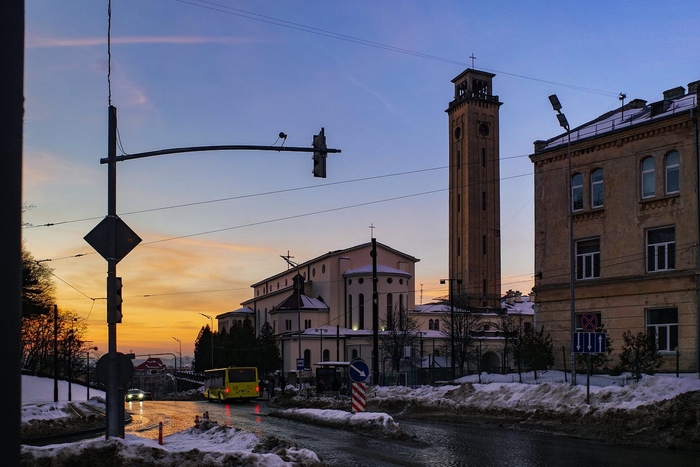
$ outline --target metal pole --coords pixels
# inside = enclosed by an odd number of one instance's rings
[[[120,418],[119,411],[123,411],[123,400],[120,407],[118,393],[117,329],[115,319],[110,319],[110,316],[116,317],[116,311],[111,307],[116,307],[116,248],[116,222],[111,222],[108,235],[108,256],[107,260],[108,266],[107,276],[108,338],[108,371],[106,393],[106,430],[105,435],[106,439],[120,436],[124,426],[120,426]],[[108,208],[107,217],[114,221],[116,217],[116,164],[117,142],[116,134],[117,122],[117,108],[110,105],[108,111]]]
[[[570,297],[571,319],[571,365],[572,373],[571,382],[572,386],[576,386],[576,356],[574,350],[574,337],[576,325],[575,304],[575,250],[573,228],[573,196],[571,183],[572,171],[571,151],[570,146],[571,140],[570,135],[572,134],[568,125],[566,126],[568,139],[567,144],[568,172],[569,202],[569,237],[570,259]]]
[[[373,342],[372,365],[372,384],[379,384],[379,366],[378,343],[379,319],[379,312],[378,293],[377,286],[378,282],[377,269],[377,260],[376,239],[373,236],[371,254],[372,258],[373,278],[372,277],[373,285]]]
[[[54,402],[58,402],[58,312],[57,305],[53,305],[54,315],[53,319],[54,329],[54,389]]]
[[[451,317],[451,370],[452,378],[453,382],[456,378],[455,357],[455,338],[454,315],[454,310],[453,297],[452,284],[453,280],[451,277],[449,280],[449,291],[450,297]]]

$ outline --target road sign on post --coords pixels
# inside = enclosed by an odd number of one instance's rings
[[[296,367],[298,371],[300,371],[304,369],[304,359],[302,358],[297,358],[296,361]]]
[[[584,331],[589,332],[594,332],[598,327],[598,318],[596,314],[589,312],[585,312],[581,317],[581,327]]]
[[[573,345],[574,349],[574,353],[606,353],[606,333],[602,332],[576,332],[574,335],[574,340]]]
[[[360,359],[355,359],[350,363],[349,368],[349,375],[352,381],[358,383],[362,383],[368,378],[369,374],[369,368],[367,364],[364,360]]]

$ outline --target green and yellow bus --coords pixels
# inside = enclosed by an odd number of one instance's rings
[[[254,399],[258,397],[258,371],[256,367],[229,367],[225,368],[205,370],[204,392],[204,396],[207,400],[225,402],[233,400],[240,400],[245,401]]]

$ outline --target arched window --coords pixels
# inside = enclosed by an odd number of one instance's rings
[[[364,294],[359,294],[358,299],[358,311],[359,329],[365,329],[365,321],[364,300]]]
[[[433,321],[434,320],[430,319],[428,325],[429,323],[429,330],[433,330]]]
[[[353,324],[354,326],[353,320],[352,295],[348,295],[348,318],[349,324],[351,329],[354,329]]]
[[[351,353],[352,357],[352,359],[354,359],[358,358],[358,353],[357,349],[353,349]]]
[[[441,322],[437,319],[434,321],[434,330],[436,330],[436,331],[440,329],[439,323]]]
[[[386,316],[387,328],[389,329],[393,329],[394,327],[393,318],[393,314],[392,310],[393,306],[393,297],[391,293],[387,293],[386,306],[387,304],[386,312]]]
[[[311,368],[311,352],[309,349],[305,349],[304,352],[304,367],[307,368]]]
[[[603,169],[595,169],[591,174],[591,204],[592,208],[603,207],[604,197],[603,171]]]
[[[571,187],[572,211],[578,211],[583,209],[583,174],[574,174],[571,179]]]
[[[655,165],[653,157],[647,157],[642,161],[641,170],[641,176],[642,198],[650,198],[655,196]]]
[[[666,179],[666,194],[679,193],[679,183],[680,157],[678,151],[671,151],[666,157],[665,169]]]
[[[330,361],[330,353],[329,349],[324,349],[323,354],[322,362],[323,361],[325,362]]]

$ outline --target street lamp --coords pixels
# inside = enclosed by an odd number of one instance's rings
[[[444,284],[449,280],[449,294],[451,313],[450,329],[451,341],[451,372],[453,382],[456,378],[455,359],[455,338],[454,315],[453,290],[452,284],[455,280],[458,285],[462,283],[461,279],[440,279],[440,284]]]
[[[90,362],[90,351],[97,351],[99,347],[96,346],[92,347],[88,347],[86,351],[86,392],[87,392],[86,396],[86,400],[90,400]],[[87,342],[94,342],[92,341],[84,341]]]
[[[180,360],[179,368],[181,371],[182,367],[182,344],[181,340],[175,337],[171,337],[180,344],[180,350],[179,352]]]
[[[199,313],[204,317],[210,319],[211,323],[211,339],[210,337],[211,345],[211,367],[213,370],[214,366],[214,357],[213,348],[214,350],[213,341],[214,336],[213,333],[214,331],[213,326],[213,318],[210,316],[203,313]]]
[[[571,184],[572,178],[572,170],[571,151],[570,147],[571,141],[571,134],[570,127],[565,115],[561,112],[562,106],[556,94],[548,96],[554,111],[557,111],[557,118],[561,127],[565,128],[567,133],[567,148],[568,170],[567,174],[568,178],[567,184],[568,188],[569,218],[569,244],[570,266],[570,297],[571,319],[571,380],[572,386],[576,386],[576,363],[574,349],[574,336],[576,324],[575,311],[575,291],[574,287],[575,277],[575,259],[573,229],[573,196]]]

